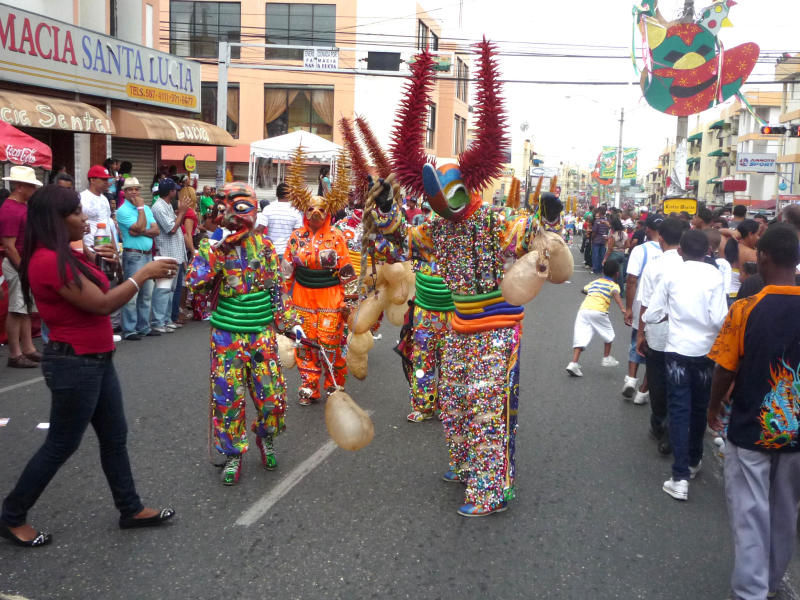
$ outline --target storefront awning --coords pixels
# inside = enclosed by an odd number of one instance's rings
[[[720,120],[713,123],[709,126],[709,129],[719,129],[723,128],[725,124],[725,120]]]
[[[721,183],[720,179],[716,177],[712,178],[707,181],[707,184],[716,184]]]
[[[114,134],[116,130],[113,122],[102,109],[80,102],[50,97],[0,90],[0,119],[15,127],[28,127],[88,133]]]
[[[197,145],[222,146],[233,146],[237,144],[228,132],[216,126],[196,120],[153,113],[119,108],[112,108],[112,118],[116,126],[116,135],[123,138],[145,139],[173,143],[181,143]]]
[[[702,132],[694,134],[688,137],[687,140],[690,143],[697,141],[701,141],[703,136]]]
[[[730,153],[721,149],[719,149],[709,153],[708,156],[715,157],[717,157],[728,156]]]

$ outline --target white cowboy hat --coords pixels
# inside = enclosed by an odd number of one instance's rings
[[[126,178],[122,187],[123,190],[133,187],[141,187],[140,183],[136,177],[128,177],[130,178]]]
[[[10,176],[1,178],[5,181],[24,183],[34,185],[40,187],[44,184],[36,179],[35,173],[33,168],[26,166],[12,166],[10,170]]]

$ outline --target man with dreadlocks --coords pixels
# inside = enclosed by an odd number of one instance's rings
[[[565,244],[559,236],[550,237],[535,216],[522,214],[508,220],[483,204],[478,192],[502,172],[503,155],[508,143],[493,46],[485,40],[478,47],[477,139],[459,158],[459,163],[437,167],[429,162],[424,151],[424,131],[433,79],[432,58],[426,51],[417,56],[396,123],[392,153],[396,178],[409,194],[426,197],[440,218],[421,227],[408,227],[396,200],[395,190],[384,182],[376,192],[377,222],[383,234],[423,247],[437,267],[444,285],[431,286],[431,294],[446,288],[451,294],[454,307],[450,332],[445,334],[438,391],[450,456],[450,468],[444,475],[444,481],[466,483],[465,503],[457,510],[464,517],[479,517],[505,510],[514,493],[514,454],[518,401],[520,336],[523,307],[507,303],[501,290],[505,260],[537,250],[540,274],[550,273],[550,259],[561,261],[564,252],[555,252],[557,244]]]
[[[304,214],[303,226],[292,233],[283,256],[282,267],[292,304],[297,313],[306,339],[319,345],[320,350],[304,345],[298,346],[295,351],[297,364],[301,379],[299,404],[306,407],[320,399],[320,377],[326,361],[333,366],[333,374],[325,367],[324,384],[326,393],[331,393],[338,387],[343,387],[347,370],[342,350],[345,342],[344,331],[349,304],[356,300],[357,279],[343,233],[331,226],[332,216],[347,205],[350,185],[350,169],[347,155],[343,152],[338,159],[336,176],[332,187],[325,196],[312,196],[305,185],[303,147],[298,147],[287,177],[292,205]]]
[[[207,238],[202,241],[186,275],[186,284],[193,292],[211,292],[211,406],[214,438],[217,451],[227,456],[221,476],[224,485],[235,485],[239,480],[243,455],[248,449],[248,437],[245,421],[245,393],[249,390],[257,412],[252,428],[264,468],[272,471],[277,465],[272,438],[285,429],[286,392],[284,379],[278,355],[274,322],[283,328],[293,325],[291,311],[283,311],[281,296],[283,282],[279,268],[279,259],[270,240],[262,234],[253,234],[259,203],[254,191],[245,183],[233,182],[225,185],[218,195],[221,225],[232,232],[214,247]]]

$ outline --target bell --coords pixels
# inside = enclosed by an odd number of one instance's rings
[[[406,314],[409,308],[407,304],[396,304],[390,303],[385,310],[386,318],[394,325],[400,327],[404,324]]]
[[[348,353],[353,352],[359,354],[366,355],[371,350],[375,342],[371,330],[360,334],[350,333],[348,336]]]
[[[546,279],[542,274],[538,251],[531,251],[515,262],[505,274],[500,287],[504,298],[510,304],[521,306],[532,300],[539,293]]]
[[[371,442],[374,436],[374,425],[368,414],[356,404],[348,394],[341,390],[337,390],[326,399],[325,414],[326,425],[330,436],[339,447],[346,450],[355,451],[365,447]]]
[[[296,366],[294,343],[289,338],[281,334],[277,334],[277,338],[278,354],[282,368],[286,369],[290,369]]]

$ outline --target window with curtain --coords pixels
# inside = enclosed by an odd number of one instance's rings
[[[456,75],[457,79],[456,88],[456,97],[464,102],[468,102],[468,98],[469,70],[467,64],[458,57],[456,60]]]
[[[336,4],[296,4],[268,2],[266,6],[266,44],[313,46],[335,46],[336,19]],[[280,59],[303,60],[303,50],[296,50],[280,48],[266,48],[265,53],[265,59]]]
[[[264,118],[265,126],[264,137],[274,137],[298,130],[305,130],[332,141],[333,137],[334,115],[334,88],[309,88],[265,87]]]
[[[430,103],[429,106],[428,120],[426,128],[426,148],[431,149],[435,147],[436,121],[436,103]]]
[[[219,41],[240,42],[241,37],[241,2],[218,2],[170,0],[170,52],[181,57],[218,58],[218,45]],[[234,46],[231,50],[231,58],[240,58],[240,48]]]
[[[453,154],[457,155],[465,150],[466,142],[466,119],[459,116],[460,115],[454,115],[453,132]]]
[[[439,47],[439,38],[432,30],[430,33],[430,47],[429,49],[433,51],[438,51]]]
[[[201,82],[201,121],[217,125],[217,82]],[[235,83],[229,83],[227,93],[227,109],[226,130],[235,138],[239,138],[239,102],[240,96],[239,89],[239,85]]]

